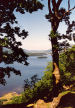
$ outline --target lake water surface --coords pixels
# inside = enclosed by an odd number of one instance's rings
[[[9,65],[11,66],[15,68],[16,68],[16,69],[21,71],[21,76],[17,75],[16,75],[12,72],[11,71],[11,75],[9,79],[7,75],[5,78],[7,83],[5,86],[1,85],[0,86],[0,96],[1,96],[9,92],[14,92],[12,91],[19,93],[23,91],[24,81],[26,79],[31,77],[36,74],[37,74],[40,79],[43,75],[44,73],[42,72],[46,70],[45,69],[49,61],[53,60],[52,59],[50,55],[46,55],[49,57],[45,58],[39,58],[35,56],[32,56],[28,58],[29,65],[27,66],[22,65],[24,64],[19,64],[15,62],[13,65]],[[0,68],[2,66],[6,66],[3,64],[4,63],[0,64]]]

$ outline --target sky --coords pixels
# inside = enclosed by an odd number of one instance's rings
[[[23,14],[25,15],[18,13],[15,14],[19,23],[19,25],[21,28],[26,30],[27,32],[28,30],[28,34],[29,34],[27,38],[24,40],[20,40],[22,39],[18,38],[19,41],[22,41],[22,47],[23,49],[32,50],[44,50],[51,49],[51,41],[50,43],[49,38],[48,34],[49,36],[51,29],[51,25],[49,21],[48,23],[48,21],[45,17],[46,14],[48,14],[48,11],[47,0],[43,0],[43,2],[45,6],[44,6],[43,10],[39,10],[36,12],[31,13],[33,14],[27,13]],[[60,23],[60,25],[58,29],[59,33],[65,33],[66,29],[66,27],[64,23],[62,23],[64,22]],[[75,20],[75,10],[74,10],[71,16],[71,20]],[[67,0],[63,0],[62,5],[63,7],[67,7],[67,5],[66,1],[69,1]],[[71,9],[75,4],[75,0],[71,0]]]

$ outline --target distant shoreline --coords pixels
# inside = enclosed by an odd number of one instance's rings
[[[49,58],[47,56],[39,56],[37,57],[38,59]]]

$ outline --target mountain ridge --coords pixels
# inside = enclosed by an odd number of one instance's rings
[[[26,53],[30,56],[40,56],[47,55],[51,53],[51,50],[50,49],[46,50],[28,50],[24,49],[25,53]]]

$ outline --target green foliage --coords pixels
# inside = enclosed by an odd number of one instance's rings
[[[0,38],[0,46],[5,47],[9,44],[7,44],[8,39],[5,37],[4,39]]]
[[[47,67],[44,72],[44,75],[41,79],[40,81],[37,77],[37,75],[34,75],[33,78],[32,76],[30,80],[26,79],[28,80],[25,80],[24,90],[25,90],[21,95],[20,97],[16,97],[12,98],[12,102],[10,103],[19,103],[17,104],[22,103],[28,104],[38,100],[39,98],[42,99],[48,99],[46,97],[50,96],[49,97],[49,99],[52,95],[53,84],[52,75],[52,69],[53,71],[52,67],[52,64],[53,63],[49,62]]]
[[[44,73],[44,75],[41,80],[37,81],[39,82],[34,83],[33,87],[32,88],[30,84],[30,88],[28,85],[28,89],[27,87],[25,91],[22,95],[22,102],[26,103],[30,103],[39,99],[40,98],[46,99],[44,98],[46,97],[51,93],[52,93],[53,84],[52,75],[52,63],[49,63]],[[49,67],[50,67],[50,68],[49,69]],[[29,83],[28,82],[28,84],[29,84]]]
[[[32,102],[34,93],[33,94],[33,89],[29,88],[27,88],[23,94],[22,92],[22,103],[28,103]]]
[[[61,80],[64,86],[64,83],[66,85],[70,85],[75,83],[75,46],[73,46],[73,47],[69,49],[65,52],[61,54],[60,55],[60,63],[59,61],[60,66]]]
[[[28,88],[33,88],[34,85],[35,87],[35,83],[39,80],[41,79],[37,78],[37,75],[35,75],[31,77],[29,81],[29,79],[24,80],[24,91]]]
[[[53,69],[52,66],[53,65],[52,62],[49,62],[47,67],[46,68],[45,73],[44,71],[44,76],[37,82],[36,83],[37,77],[36,75],[32,77],[30,81],[28,80],[25,81],[25,86],[23,87],[27,87],[23,90],[25,90],[22,94],[22,96],[18,98],[18,97],[13,98],[13,100],[14,98],[13,103],[22,103],[20,102],[28,104],[38,100],[39,98],[42,99],[46,99],[47,96],[47,100],[49,96],[49,99],[52,98],[53,83],[52,72]],[[75,68],[74,69],[75,64],[75,60],[74,62],[75,58],[75,53],[74,55],[75,51],[75,46],[73,46],[73,47],[64,53],[64,51],[61,55],[60,53],[60,71],[61,75],[62,87],[65,83],[65,85],[70,85],[75,83],[75,72],[74,74]]]
[[[55,34],[53,30],[51,30],[50,35],[51,38],[54,38],[58,36],[58,33]]]
[[[22,96],[16,96],[10,99],[12,100],[6,104],[18,104],[22,103]]]
[[[41,1],[35,0],[0,0],[0,63],[3,62],[6,64],[11,64],[15,62],[15,61],[19,63],[23,63],[24,65],[28,65],[27,59],[28,55],[25,53],[21,47],[22,45],[21,41],[17,41],[16,39],[16,35],[22,39],[24,39],[28,36],[28,32],[24,29],[25,30],[21,30],[21,28],[19,27],[17,19],[15,13],[16,12],[23,14],[25,14],[25,11],[27,14],[27,12],[31,13],[35,11],[38,11],[40,8],[42,11],[43,7],[43,3],[42,5]],[[15,69],[11,69],[13,68],[10,66],[5,68],[4,67],[0,67],[0,84],[1,84],[5,85],[6,83],[5,77],[7,74],[9,78],[11,70],[16,74],[14,75],[18,75],[18,70]],[[12,51],[9,55],[9,51],[7,52],[3,52],[4,47],[5,48],[7,48],[7,49]],[[19,73],[21,74],[20,70]],[[15,70],[15,72],[13,71]]]

